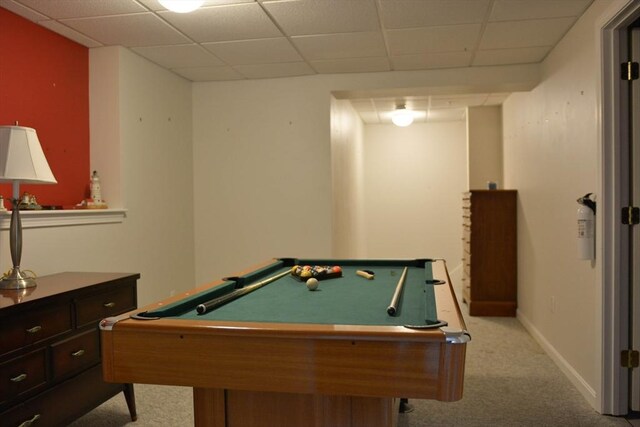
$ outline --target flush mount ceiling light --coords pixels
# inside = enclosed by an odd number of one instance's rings
[[[397,126],[402,127],[406,127],[412,124],[414,120],[414,116],[413,111],[406,109],[405,104],[398,106],[396,110],[392,112],[391,117],[392,122]]]
[[[204,0],[159,0],[159,2],[162,6],[171,11],[179,13],[187,13],[195,10],[201,6],[204,2]]]

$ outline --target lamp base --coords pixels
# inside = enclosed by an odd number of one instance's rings
[[[37,286],[36,282],[34,278],[26,275],[18,268],[14,266],[11,270],[9,274],[3,277],[0,281],[0,289],[22,289],[29,288]]]

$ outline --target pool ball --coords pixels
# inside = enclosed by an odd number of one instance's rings
[[[318,280],[314,278],[311,278],[306,281],[306,285],[308,289],[308,290],[313,291],[317,289],[319,282]]]

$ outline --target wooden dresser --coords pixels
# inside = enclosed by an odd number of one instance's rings
[[[136,418],[135,401],[132,384],[112,384],[103,382],[98,324],[101,319],[135,309],[137,305],[137,280],[140,274],[96,273],[68,272],[37,278],[37,287],[22,291],[0,290],[0,424],[7,427],[22,426],[64,426],[120,392],[124,392],[132,419]]]
[[[472,190],[463,196],[463,301],[467,303],[470,315],[481,316],[515,316],[517,304],[517,249],[516,204],[517,191],[513,190]]]

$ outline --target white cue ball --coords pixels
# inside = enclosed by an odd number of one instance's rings
[[[308,290],[313,291],[317,289],[319,283],[317,279],[313,278],[311,278],[306,281],[306,285],[308,289]]]

